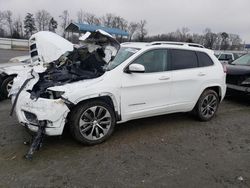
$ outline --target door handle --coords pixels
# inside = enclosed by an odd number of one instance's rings
[[[198,74],[198,76],[205,76],[206,74],[201,72],[201,73]]]
[[[160,80],[169,80],[171,78],[168,76],[163,76],[158,79]]]

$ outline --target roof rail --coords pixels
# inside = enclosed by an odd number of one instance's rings
[[[171,45],[176,45],[187,46],[194,47],[205,48],[204,46],[196,43],[192,43],[180,42],[166,41],[155,41],[148,44],[151,45],[160,45],[164,44]]]

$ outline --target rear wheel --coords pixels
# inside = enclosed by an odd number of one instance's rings
[[[16,76],[11,76],[7,77],[7,78],[3,80],[1,87],[1,91],[3,99],[4,98],[8,98],[8,95],[13,85],[13,81],[15,77]]]
[[[194,109],[194,111],[199,120],[204,121],[208,121],[212,119],[217,111],[219,106],[219,98],[217,93],[213,90],[207,89],[209,90],[205,90],[200,97]]]
[[[113,108],[105,102],[96,100],[97,101],[90,101],[79,105],[72,111],[70,119],[70,126],[71,132],[75,139],[82,143],[89,145],[93,145],[98,144],[106,140],[113,132],[116,121],[115,118],[115,114]]]

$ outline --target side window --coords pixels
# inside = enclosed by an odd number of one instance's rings
[[[168,51],[164,49],[156,49],[158,50],[153,50],[146,52],[136,59],[133,63],[134,64],[140,64],[144,66],[145,68],[145,72],[148,73],[155,72],[159,72],[166,71],[167,69]]]
[[[198,61],[196,53],[194,51],[184,50],[172,49],[171,52],[171,56],[172,70],[176,70],[192,68],[198,67]]]
[[[233,59],[231,54],[227,54],[226,59],[228,60],[232,60]]]
[[[210,57],[205,53],[203,52],[197,52],[198,57],[199,61],[199,66],[201,67],[210,66],[214,64]]]
[[[224,60],[229,61],[227,60],[232,60],[232,55],[230,54],[222,54],[219,56],[219,60],[223,61]]]

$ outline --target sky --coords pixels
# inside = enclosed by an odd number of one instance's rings
[[[250,0],[0,0],[0,11],[7,10],[13,11],[14,15],[24,17],[27,12],[35,13],[38,10],[45,9],[59,21],[59,16],[63,10],[68,10],[72,19],[76,19],[76,13],[81,9],[84,11],[92,13],[98,16],[101,16],[107,13],[113,13],[121,16],[130,21],[139,21],[143,19],[147,20],[147,29],[149,35],[154,35],[166,33],[174,31],[183,27],[187,27],[190,29],[190,33],[203,33],[205,28],[210,28],[214,33],[223,32],[238,34],[246,43],[250,43]]]

